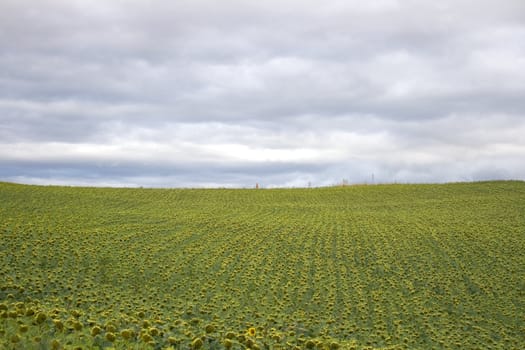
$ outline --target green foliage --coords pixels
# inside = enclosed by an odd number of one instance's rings
[[[0,183],[0,348],[10,349],[246,349],[406,349],[525,348],[525,183],[511,181],[437,185],[384,185],[310,189],[249,190],[133,189],[46,187]]]

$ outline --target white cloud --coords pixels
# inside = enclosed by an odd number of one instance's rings
[[[330,184],[345,178],[355,182],[376,181],[453,181],[467,179],[525,177],[521,160],[525,155],[525,74],[525,47],[525,4],[521,1],[373,1],[336,1],[322,4],[316,1],[231,1],[226,4],[203,0],[170,2],[124,1],[7,0],[0,3],[0,164],[0,178],[46,183],[111,184],[189,186],[251,186],[256,180],[269,186],[289,186]]]

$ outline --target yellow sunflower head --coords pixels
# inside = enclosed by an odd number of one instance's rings
[[[248,335],[249,335],[253,337],[254,337],[256,333],[256,329],[254,327],[250,327],[249,329],[248,327],[248,333],[247,331]]]

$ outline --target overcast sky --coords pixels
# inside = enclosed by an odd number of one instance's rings
[[[525,2],[521,0],[444,0],[310,1],[188,0],[184,1],[134,0],[1,0],[0,5],[0,180],[44,184],[164,187],[253,187],[257,181],[262,187],[331,185],[346,179],[349,183],[394,182],[438,182],[525,178]]]

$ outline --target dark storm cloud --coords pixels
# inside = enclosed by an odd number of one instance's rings
[[[271,186],[327,185],[345,178],[352,182],[389,181],[451,181],[493,178],[525,178],[521,160],[525,154],[525,70],[525,4],[521,1],[343,1],[225,1],[125,1],[5,0],[0,5],[0,155],[3,179],[25,182],[165,186],[251,186],[255,181]]]

